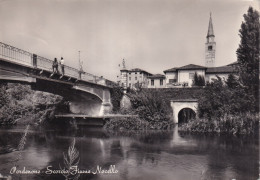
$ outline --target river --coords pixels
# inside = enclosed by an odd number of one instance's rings
[[[3,175],[11,175],[13,179],[17,179],[21,180],[32,179],[38,180],[45,179],[65,179],[60,170],[64,168],[64,155],[69,151],[67,150],[75,137],[75,146],[79,153],[79,162],[77,168],[83,170],[80,175],[80,179],[107,180],[196,180],[229,180],[233,179],[240,180],[255,180],[259,177],[258,173],[259,169],[259,156],[258,137],[250,137],[240,136],[240,137],[217,135],[194,135],[179,133],[177,127],[173,131],[119,132],[108,132],[100,128],[81,126],[76,130],[58,127],[44,128],[34,128],[30,127],[26,136],[26,142],[22,151],[16,151],[8,153],[0,154],[0,173]],[[0,128],[0,148],[12,147],[17,148],[20,140],[24,133],[25,127]],[[25,174],[23,170],[29,171],[33,174]]]

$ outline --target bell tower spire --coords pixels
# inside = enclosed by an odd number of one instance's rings
[[[210,16],[208,28],[207,37],[206,35],[207,40],[205,44],[205,66],[208,67],[214,67],[215,65],[215,59],[216,47],[216,43],[214,39],[215,37],[213,27],[212,16],[210,11]]]

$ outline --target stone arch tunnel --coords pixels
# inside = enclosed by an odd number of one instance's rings
[[[198,101],[195,99],[182,99],[180,100],[171,100],[171,102],[170,102],[173,112],[173,119],[174,123],[185,123],[189,119],[195,118],[197,115]]]

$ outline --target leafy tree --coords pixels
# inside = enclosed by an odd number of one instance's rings
[[[120,110],[120,102],[124,94],[123,92],[123,88],[117,85],[114,85],[111,90],[110,92],[111,94],[111,102],[113,106],[113,111],[116,112]]]
[[[10,100],[8,95],[6,91],[7,87],[6,89],[6,85],[1,84],[0,87],[0,108],[1,108],[9,103]]]
[[[205,86],[205,80],[203,76],[197,74],[197,72],[195,72],[194,76],[194,80],[193,85],[196,86]]]
[[[193,85],[196,86],[198,85],[198,76],[197,72],[195,72],[194,77]]]
[[[205,86],[205,80],[203,76],[201,75],[198,76],[199,86]]]
[[[147,121],[151,127],[151,128],[160,129],[166,129],[172,126],[173,121],[172,121],[171,117],[172,117],[171,113],[172,111],[170,107],[171,106],[167,106],[166,101],[162,98],[161,94],[157,91],[146,89],[141,89],[141,91],[137,92],[132,91],[129,95],[133,110],[134,113],[138,115],[140,119]]]
[[[247,93],[252,96],[254,97],[255,101],[252,102],[251,105],[257,112],[258,110],[259,102],[258,97],[258,93],[259,71],[259,50],[260,52],[259,43],[259,30],[260,26],[259,19],[259,13],[251,7],[249,7],[247,14],[244,14],[244,22],[242,22],[241,28],[239,31],[241,39],[239,47],[237,50],[237,56],[239,65],[238,66],[239,78],[241,82],[244,86]]]
[[[226,82],[227,86],[230,88],[234,89],[235,88],[239,88],[240,85],[237,80],[234,74],[230,74],[229,73],[228,78]]]
[[[210,119],[213,117],[222,117],[226,115],[233,115],[250,111],[251,107],[247,105],[255,99],[251,96],[248,96],[245,90],[238,82],[233,82],[237,80],[232,80],[232,75],[229,79],[229,82],[223,82],[221,78],[217,76],[217,79],[210,83],[206,86],[204,95],[199,99],[199,106],[198,108],[200,117],[205,117]]]

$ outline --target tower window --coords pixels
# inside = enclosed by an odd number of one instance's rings
[[[212,50],[214,48],[212,46],[208,46],[208,50]]]

